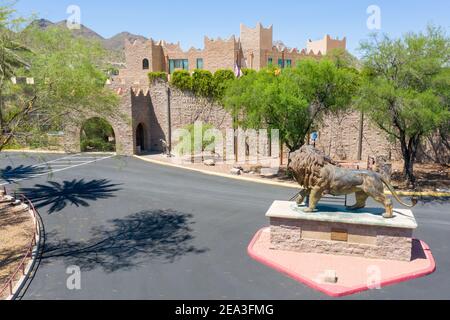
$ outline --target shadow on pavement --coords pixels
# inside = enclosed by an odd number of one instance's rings
[[[74,205],[78,207],[89,207],[89,201],[93,201],[115,197],[114,193],[120,190],[119,185],[111,183],[111,181],[106,179],[98,180],[92,180],[87,183],[84,179],[78,180],[75,179],[71,181],[64,181],[62,184],[57,182],[50,182],[46,185],[41,185],[39,184],[32,188],[22,188],[21,191],[26,196],[33,202],[37,209],[49,206],[48,213],[50,214],[61,211],[68,205]]]
[[[111,220],[112,227],[108,228],[103,226],[92,228],[91,233],[93,237],[87,241],[79,242],[66,239],[59,241],[47,241],[42,258],[42,263],[50,263],[57,259],[63,259],[65,264],[79,266],[83,271],[87,271],[102,267],[105,272],[109,273],[121,270],[129,270],[142,264],[151,259],[158,259],[164,263],[171,263],[181,256],[188,254],[199,254],[207,252],[207,248],[199,249],[192,245],[193,239],[191,225],[192,215],[170,210],[157,210],[153,211],[144,211],[134,214],[122,219]],[[47,234],[47,238],[57,238],[57,234]]]
[[[34,175],[39,174],[40,174],[46,171],[46,169],[42,167],[30,166],[26,166],[22,165],[17,167],[8,166],[5,168],[0,170],[0,179],[10,183],[20,179],[26,179]]]
[[[420,197],[419,200],[419,204],[432,204],[436,205],[449,204],[450,202],[450,197]]]

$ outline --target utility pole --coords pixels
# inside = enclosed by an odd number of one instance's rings
[[[172,133],[171,114],[171,91],[169,86],[167,89],[167,116],[168,136],[168,156],[170,157],[172,153]]]
[[[362,159],[362,154],[363,148],[362,143],[363,145],[364,126],[364,112],[361,111],[360,118],[359,130],[358,145],[358,151],[357,160],[361,161]]]

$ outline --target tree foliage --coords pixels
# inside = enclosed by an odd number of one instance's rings
[[[149,72],[148,75],[149,80],[150,84],[150,85],[157,81],[160,81],[167,82],[168,77],[166,72]]]
[[[91,151],[108,152],[115,151],[115,141],[110,139],[115,137],[114,131],[111,125],[105,120],[101,118],[95,117],[97,118],[92,118],[85,122],[82,127],[81,134],[81,151]]]
[[[449,70],[450,54],[450,43],[449,38],[442,29],[430,25],[424,33],[409,33],[398,39],[392,39],[387,36],[380,38],[375,35],[361,44],[364,65],[363,72],[364,77],[357,102],[359,106],[373,121],[376,125],[394,139],[399,142],[404,160],[404,174],[412,187],[415,183],[414,166],[419,146],[423,138],[441,128],[448,130],[450,115],[449,103],[450,89],[450,74]]]
[[[9,15],[4,16],[0,30],[0,38],[5,39],[11,38],[21,42],[13,47],[17,63],[13,65],[6,60],[0,60],[0,68],[5,71],[0,95],[1,99],[0,118],[2,126],[2,132],[0,144],[0,150],[13,139],[19,139],[26,140],[30,137],[45,134],[49,131],[62,129],[71,122],[82,121],[80,115],[91,113],[107,114],[115,112],[119,99],[112,91],[105,87],[108,66],[103,61],[105,52],[99,43],[73,36],[69,30],[56,27],[49,28],[42,30],[30,26],[19,32],[13,32],[8,26],[11,19]],[[34,79],[30,82],[12,83],[9,78],[10,74],[20,78]],[[0,52],[13,52],[7,41],[1,41],[0,46]]]
[[[197,69],[191,74],[185,70],[178,70],[174,72],[171,78],[171,85],[183,91],[190,91],[198,97],[202,97],[214,102],[221,102],[225,91],[229,84],[235,77],[232,70],[217,70],[213,75],[210,71]]]
[[[226,108],[231,111],[237,121],[237,124],[245,128],[263,128],[280,130],[280,141],[287,146],[291,152],[303,145],[309,132],[320,120],[323,114],[329,112],[336,112],[350,106],[351,98],[357,88],[358,75],[355,71],[344,68],[339,68],[330,60],[315,61],[307,59],[299,62],[295,68],[278,69],[274,67],[257,72],[251,72],[231,83],[225,94],[224,100]]]

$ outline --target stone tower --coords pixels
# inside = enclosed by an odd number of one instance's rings
[[[273,46],[273,25],[268,28],[264,28],[261,23],[258,23],[255,28],[250,28],[241,23],[240,30],[240,40],[244,57],[243,58],[244,60],[243,67],[259,70],[262,66],[266,65],[265,56],[265,51],[271,51]]]
[[[319,53],[322,55],[326,55],[326,54],[334,49],[338,49],[339,48],[345,50],[346,48],[346,40],[345,36],[342,40],[337,39],[333,39],[330,35],[326,35],[323,39],[315,41],[309,40],[307,43],[307,52],[309,53],[313,52],[313,54],[318,55]]]

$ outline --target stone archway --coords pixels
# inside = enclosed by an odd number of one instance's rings
[[[101,118],[110,124],[113,130],[115,139],[116,153],[122,155],[134,155],[133,134],[131,123],[126,117],[115,116],[106,117],[93,113],[79,117],[76,121],[71,121],[70,124],[66,124],[64,131],[64,142],[63,142],[65,151],[71,153],[77,153],[82,151],[81,141],[82,127],[89,119],[96,118]]]
[[[149,140],[146,136],[146,131],[143,123],[139,123],[136,129],[136,153],[139,154],[144,153],[142,152],[148,151],[148,140]]]
[[[80,132],[80,146],[81,152],[116,152],[116,134],[111,124],[106,120],[100,117],[93,117],[88,119],[82,124]]]

